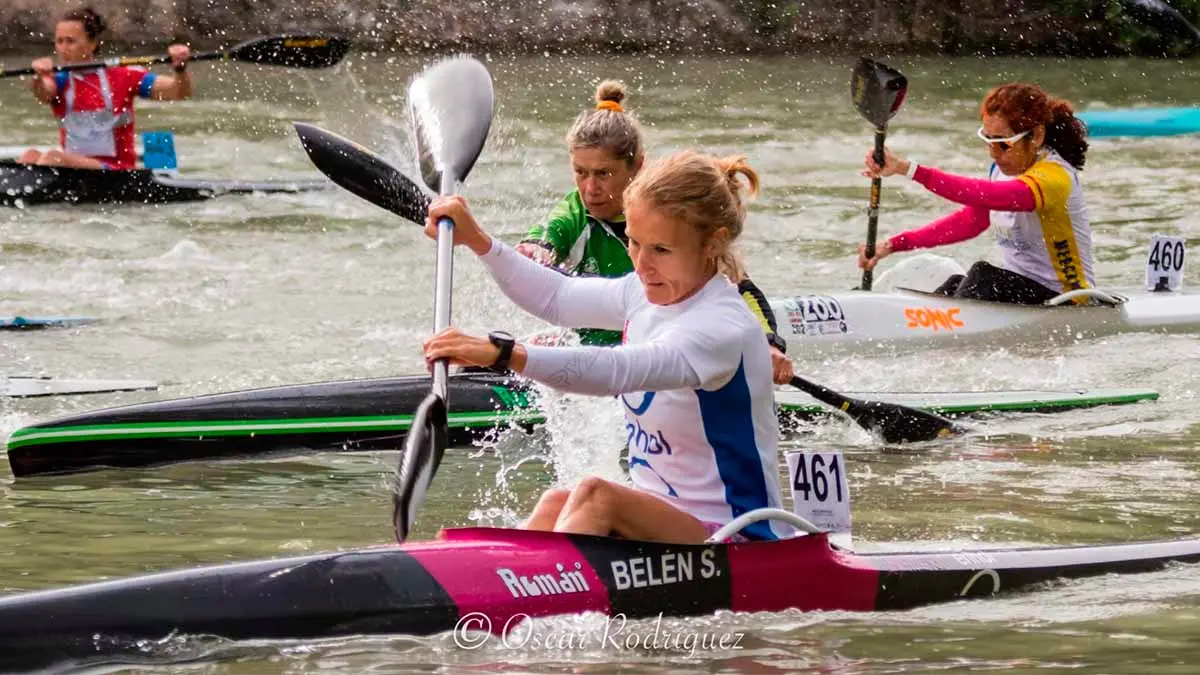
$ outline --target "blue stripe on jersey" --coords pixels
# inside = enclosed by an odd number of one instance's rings
[[[701,418],[707,440],[714,450],[718,472],[724,484],[726,498],[734,518],[757,508],[769,506],[769,499],[760,452],[756,444],[752,414],[753,403],[745,373],[743,357],[734,376],[726,385],[715,391],[695,390],[698,399]],[[767,521],[760,521],[744,529],[742,533],[753,539],[773,540],[778,538]]]
[[[71,73],[67,71],[59,71],[54,74],[54,80],[56,87],[56,94],[62,94],[66,87]]]
[[[157,75],[152,72],[146,72],[139,85],[138,94],[141,98],[150,98]]]

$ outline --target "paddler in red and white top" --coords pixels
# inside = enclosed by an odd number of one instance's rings
[[[182,100],[192,96],[192,80],[186,68],[190,57],[189,47],[175,43],[168,48],[174,70],[174,76],[159,76],[140,68],[124,67],[104,67],[83,71],[55,72],[55,61],[50,58],[39,58],[31,64],[36,73],[31,87],[37,101],[50,105],[59,123],[60,148],[43,152],[35,149],[26,150],[17,160],[22,163],[90,169],[125,170],[136,168],[134,101],[136,97],[164,100]],[[64,65],[95,60],[105,25],[104,19],[88,6],[66,12],[55,25],[55,51],[59,63]]]
[[[731,519],[759,507],[780,507],[778,443],[771,361],[761,326],[736,289],[719,271],[745,221],[742,176],[756,193],[759,179],[742,157],[715,158],[684,151],[647,165],[624,190],[626,233],[634,273],[616,279],[565,276],[522,256],[480,228],[461,197],[438,197],[430,206],[426,234],[436,238],[436,221],[443,216],[454,220],[454,243],[471,248],[507,297],[532,314],[561,327],[623,330],[624,342],[615,346],[542,346],[515,342],[510,335],[470,336],[452,326],[425,341],[424,355],[429,361],[445,358],[458,365],[507,368],[559,390],[601,396],[618,396],[624,406],[630,485],[589,476],[569,490],[555,488],[544,493],[525,527],[532,529],[675,543],[700,543]],[[741,531],[745,538],[770,540],[791,534],[782,523],[759,521]]]
[[[1052,97],[1036,85],[1013,82],[991,90],[980,105],[982,125],[976,134],[987,144],[993,163],[987,180],[964,177],[915,163],[886,150],[884,166],[879,166],[868,153],[864,175],[868,177],[906,175],[940,197],[964,205],[962,209],[920,228],[898,234],[878,245],[875,257],[867,259],[864,245],[860,245],[859,266],[871,270],[879,260],[894,252],[940,246],[970,239],[993,227],[1003,253],[1003,268],[979,261],[964,275],[954,275],[937,292],[956,297],[1022,304],[1040,304],[1066,291],[1094,287],[1092,237],[1084,191],[1079,178],[1087,153],[1086,127],[1066,101]]]

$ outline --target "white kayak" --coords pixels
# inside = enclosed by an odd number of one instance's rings
[[[1200,294],[1184,292],[1114,292],[1089,289],[1062,294],[1049,305],[1033,306],[968,300],[902,289],[890,292],[853,291],[823,295],[806,295],[770,301],[779,323],[779,334],[797,348],[794,354],[885,348],[898,349],[987,344],[1006,345],[1032,341],[1059,344],[1124,332],[1145,331],[1178,332],[1200,331]],[[1082,306],[1071,301],[1075,298],[1090,298],[1101,304]]]
[[[0,377],[0,396],[15,397],[30,397],[106,393],[158,389],[158,384],[152,381],[142,380],[66,379],[62,378],[23,376]]]
[[[1060,344],[1125,332],[1200,332],[1200,293],[1181,291],[1185,253],[1182,237],[1155,236],[1147,265],[1147,287],[1157,290],[1120,290],[1080,289],[1064,293],[1042,305],[1022,305],[956,298],[905,287],[934,288],[951,273],[964,271],[952,260],[929,254],[910,258],[879,278],[874,291],[850,291],[772,299],[770,303],[777,317],[779,334],[797,348],[794,355],[886,349],[899,350],[960,345]],[[894,273],[900,284],[884,281]]]

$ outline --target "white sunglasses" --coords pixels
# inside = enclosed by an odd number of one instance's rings
[[[996,138],[986,135],[982,125],[977,131],[977,136],[986,143],[997,145],[1001,151],[1006,151],[1018,141],[1024,138],[1031,133],[1031,130],[1027,130],[1018,134],[1005,138]]]

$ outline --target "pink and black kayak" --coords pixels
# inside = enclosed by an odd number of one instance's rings
[[[525,618],[590,612],[637,617],[708,615],[719,609],[743,612],[899,610],[927,604],[988,596],[1059,579],[1158,570],[1173,562],[1200,563],[1200,539],[1089,546],[990,550],[855,554],[833,547],[822,533],[777,541],[734,544],[668,545],[611,538],[488,528],[446,529],[433,541],[175,571],[0,598],[0,671],[152,658],[154,641],[170,636],[216,636],[228,639],[299,639],[372,634],[434,634],[453,630],[465,616],[497,633]]]

